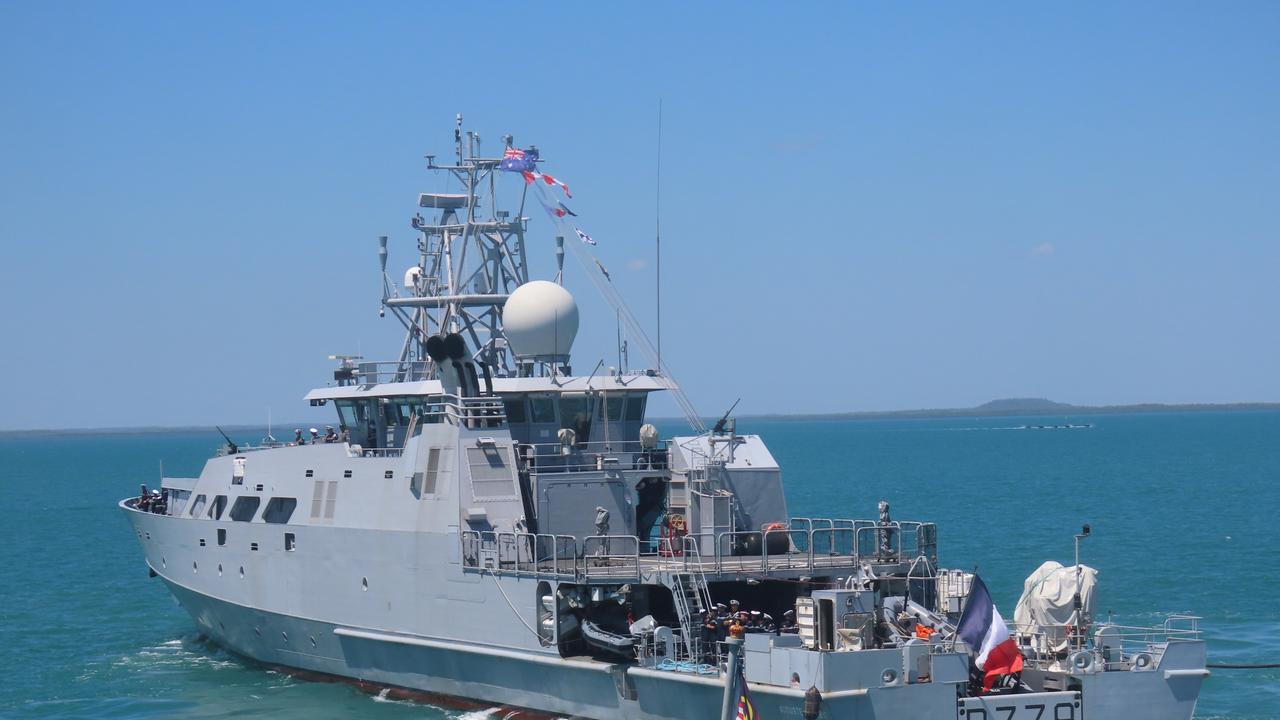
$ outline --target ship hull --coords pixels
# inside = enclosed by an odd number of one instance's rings
[[[359,686],[394,688],[436,698],[581,718],[663,720],[718,717],[723,702],[724,680],[583,658],[562,658],[553,647],[541,647],[523,625],[510,598],[533,596],[535,581],[463,572],[453,559],[456,551],[448,538],[438,534],[330,529],[307,535],[304,527],[200,521],[140,512],[121,505],[140,538],[147,563],[207,637],[232,652],[263,664],[346,679]],[[1152,671],[1146,678],[1100,678],[1086,684],[1084,693],[1057,693],[1046,701],[1063,704],[1057,720],[1191,718],[1201,678],[1188,675],[1171,681]],[[959,718],[956,684],[920,683],[824,693],[822,716],[847,720]],[[795,688],[752,683],[752,700],[760,717],[803,717],[804,691]],[[353,572],[350,583],[335,582],[334,575],[355,559],[369,562],[370,589],[360,590],[360,575]],[[1203,668],[1203,643],[1196,643],[1178,655],[1179,667]],[[315,553],[283,551],[277,534],[296,529],[298,543]],[[222,548],[208,541],[220,527],[229,528],[234,540]],[[267,609],[285,604],[280,588],[292,588],[293,611]],[[313,590],[298,584],[319,577],[327,583]],[[1035,708],[1037,697],[1020,696],[1022,705]],[[356,618],[378,618],[377,627]],[[361,602],[342,596],[345,590]]]
[[[720,680],[576,659],[547,659],[515,651],[396,634],[265,612],[204,595],[161,576],[169,590],[210,640],[258,663],[349,680],[361,687],[393,688],[406,694],[456,705],[472,703],[523,710],[526,716],[541,714],[610,720],[628,718],[660,720],[719,716],[724,688]],[[956,697],[951,686],[911,686],[909,693],[893,688],[830,694],[823,703],[831,718],[918,718],[953,717]],[[752,697],[758,713],[766,717],[800,717],[804,694],[796,689],[752,688]]]

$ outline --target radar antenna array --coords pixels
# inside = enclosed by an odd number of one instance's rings
[[[459,332],[473,351],[473,360],[488,366],[496,377],[515,375],[514,360],[502,332],[502,308],[510,293],[529,280],[524,237],[527,218],[522,216],[526,191],[521,191],[519,207],[514,219],[508,211],[498,210],[498,165],[502,159],[482,156],[480,135],[464,128],[459,114],[455,130],[456,163],[437,165],[435,155],[426,156],[429,170],[446,174],[458,192],[420,193],[418,201],[420,212],[410,222],[417,234],[418,261],[405,272],[403,285],[387,274],[385,240],[379,252],[383,273],[383,303],[407,328],[400,356],[399,379],[418,379],[412,369],[427,360],[426,340],[434,334]],[[423,217],[422,212],[437,214],[434,220]],[[507,134],[504,147],[511,147],[512,137]],[[432,368],[423,377],[435,376]]]

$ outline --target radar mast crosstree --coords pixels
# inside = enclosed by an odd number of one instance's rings
[[[406,271],[401,285],[387,271],[387,237],[381,236],[379,254],[383,280],[383,303],[402,323],[407,331],[400,355],[400,380],[416,379],[414,369],[428,360],[427,339],[433,335],[460,332],[474,351],[472,359],[489,367],[494,377],[514,377],[542,370],[554,374],[569,374],[568,354],[529,363],[526,359],[517,359],[503,328],[503,306],[517,288],[529,282],[525,237],[529,218],[523,214],[530,187],[546,207],[554,206],[541,183],[521,185],[517,213],[499,209],[498,196],[501,157],[482,157],[480,134],[463,128],[461,114],[457,115],[454,133],[455,159],[451,164],[437,164],[435,155],[426,155],[429,170],[448,173],[459,185],[460,192],[420,193],[418,208],[438,213],[433,223],[419,212],[410,223],[418,233],[418,262]],[[571,242],[569,248],[590,280],[655,367],[651,374],[662,378],[694,430],[706,432],[706,426],[661,359],[657,357],[652,343],[590,251]],[[574,236],[576,230],[560,218],[548,215],[558,229],[557,262],[563,274],[563,236]],[[504,150],[513,148],[513,137],[503,136]],[[435,377],[434,367],[425,376]]]

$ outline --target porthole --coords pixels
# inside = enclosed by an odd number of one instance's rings
[[[317,643],[315,637],[310,635],[309,639],[310,643],[313,648],[317,647]]]
[[[362,578],[362,590],[367,592],[368,588],[368,582],[367,578]]]
[[[239,571],[239,576],[242,580],[244,578],[245,574],[243,566],[240,566]]]
[[[255,625],[254,630],[256,636],[261,637],[261,631],[260,627],[256,626]]]
[[[286,632],[282,631],[281,634],[283,642],[286,644],[288,643],[288,636]]]
[[[219,562],[218,567],[218,575],[221,576],[223,575],[223,566]]]
[[[168,568],[167,567],[167,563],[165,557],[162,556],[162,569]]]
[[[225,624],[220,620],[218,621],[219,627],[220,629],[225,632],[226,628],[225,629]]]
[[[193,571],[193,573],[198,573],[198,564],[194,561],[192,565]]]

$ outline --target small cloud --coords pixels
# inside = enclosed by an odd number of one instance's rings
[[[631,259],[626,264],[626,268],[631,271],[638,271],[646,269],[648,266],[648,261],[644,259]]]
[[[1052,243],[1048,242],[1043,242],[1030,249],[1029,255],[1033,257],[1038,257],[1047,256],[1053,254],[1055,249]]]

